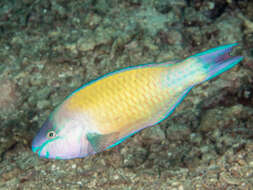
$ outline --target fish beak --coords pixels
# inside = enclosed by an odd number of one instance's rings
[[[32,151],[37,154],[40,148],[41,147],[36,147],[32,146]]]
[[[48,118],[44,123],[42,127],[40,129],[36,136],[34,138],[32,142],[32,151],[35,153],[39,154],[39,150],[43,149],[42,148],[43,143],[47,140],[45,137],[47,133],[47,132],[51,127],[52,129],[52,124]]]

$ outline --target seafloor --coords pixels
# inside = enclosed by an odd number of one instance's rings
[[[0,189],[6,190],[37,189],[73,189],[114,189],[133,190],[137,189],[154,190],[162,189],[181,190],[248,190],[253,189],[253,1],[245,0],[129,0],[0,0]],[[31,141],[34,136],[51,111],[71,92],[87,82],[109,72],[132,65],[181,59],[206,49],[234,42],[240,43],[233,53],[237,55],[243,55],[244,59],[238,66],[216,78],[194,88],[172,116],[158,125],[144,130],[113,149],[83,159],[67,160],[53,160],[41,159],[31,151]]]

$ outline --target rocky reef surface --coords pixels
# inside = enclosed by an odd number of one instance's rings
[[[42,189],[111,189],[136,190],[134,189],[209,190],[236,189],[249,190],[253,188],[253,2],[249,0],[203,0],[77,0],[73,1],[63,0],[1,0],[0,5],[0,189]],[[180,59],[210,48],[234,42],[240,43],[233,53],[244,56],[244,60],[236,67],[216,78],[194,88],[170,118],[156,126],[144,130],[113,149],[83,159],[67,160],[48,160],[39,158],[31,150],[31,140],[50,113],[68,94],[82,85],[104,74],[124,67],[146,63]]]

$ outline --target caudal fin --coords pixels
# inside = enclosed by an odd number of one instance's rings
[[[217,47],[192,56],[190,57],[195,58],[197,58],[202,64],[203,68],[206,73],[207,78],[203,81],[207,81],[230,69],[240,62],[243,58],[242,56],[230,56],[229,54],[231,51],[233,47],[237,45],[237,43],[233,43],[235,44],[230,44],[222,46]]]

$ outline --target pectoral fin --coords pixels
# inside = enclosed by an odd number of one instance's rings
[[[118,137],[119,133],[115,132],[116,133],[105,134],[105,135],[97,133],[88,133],[86,136],[91,145],[95,152],[99,152],[104,150],[109,146],[113,144],[114,142]]]

